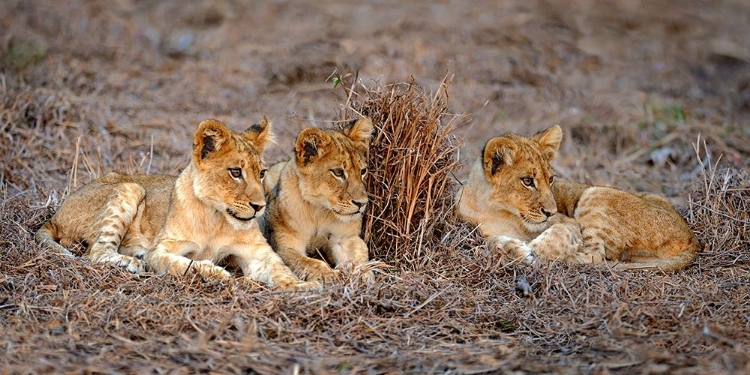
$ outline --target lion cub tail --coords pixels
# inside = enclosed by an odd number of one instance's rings
[[[57,228],[51,223],[53,222],[48,221],[36,232],[35,237],[35,241],[41,246],[46,247],[54,251],[56,251],[62,254],[70,257],[74,257],[73,253],[59,243],[57,241]]]
[[[612,267],[616,270],[659,270],[663,272],[671,272],[678,271],[685,268],[689,265],[697,258],[697,254],[700,249],[700,246],[696,238],[693,236],[685,247],[675,255],[667,257],[632,257],[632,261],[619,263]]]

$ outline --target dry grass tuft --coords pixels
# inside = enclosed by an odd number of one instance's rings
[[[699,166],[702,177],[688,197],[688,206],[685,215],[699,240],[708,251],[710,255],[710,267],[748,267],[750,263],[750,179],[747,172],[731,167],[721,166],[717,163],[711,164],[710,158],[706,157],[703,162],[699,160]],[[696,147],[696,153],[700,155],[699,143]],[[746,276],[750,276],[748,271]]]
[[[463,115],[455,115],[447,112],[448,89],[451,79],[446,75],[436,93],[428,93],[412,80],[404,83],[362,89],[362,93],[355,95],[349,90],[349,104],[354,112],[371,117],[376,128],[370,150],[369,165],[371,172],[367,187],[370,195],[371,206],[364,222],[364,236],[376,256],[382,260],[402,268],[419,269],[434,259],[435,249],[442,249],[440,243],[447,229],[446,225],[447,219],[451,214],[452,194],[455,190],[455,179],[452,173],[459,167],[457,151],[461,144],[459,139],[452,135],[452,131],[467,118]]]

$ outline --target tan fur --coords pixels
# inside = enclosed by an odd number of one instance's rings
[[[553,174],[549,163],[555,156],[562,138],[560,126],[555,126],[531,138],[509,134],[488,140],[482,155],[472,168],[469,179],[457,193],[457,215],[466,221],[476,225],[492,247],[501,248],[513,257],[532,263],[538,255],[544,259],[571,260],[580,251],[581,239],[580,229],[575,221],[558,214],[550,183]],[[531,186],[524,186],[525,180]]]
[[[686,267],[694,261],[700,248],[698,241],[685,221],[667,200],[657,195],[628,193],[614,188],[565,183],[554,184],[554,190],[560,212],[571,216],[580,223],[583,237],[582,259],[586,262],[599,263],[606,260],[616,262],[615,269],[657,269],[663,271],[676,271]]]
[[[488,141],[481,157],[473,167],[469,180],[457,193],[457,214],[463,219],[479,227],[480,232],[488,239],[490,246],[501,248],[512,256],[533,263],[537,258],[589,263],[599,263],[609,260],[619,262],[615,269],[656,269],[671,271],[684,268],[694,260],[699,247],[696,239],[682,218],[667,201],[660,197],[646,194],[637,195],[610,188],[551,182],[552,174],[550,163],[554,158],[562,138],[562,130],[556,125],[531,138],[508,134]]]
[[[89,246],[84,256],[94,261],[110,263],[125,267],[132,272],[144,272],[147,265],[157,272],[181,275],[193,270],[205,277],[228,277],[229,273],[214,263],[227,259],[238,265],[246,278],[262,281],[282,289],[318,287],[316,283],[301,282],[272,250],[260,232],[256,219],[264,212],[265,202],[261,180],[263,172],[262,151],[271,138],[270,123],[264,118],[260,125],[255,125],[243,133],[234,133],[217,120],[202,121],[195,133],[191,162],[177,177],[152,175],[129,176],[111,173],[79,189],[66,200],[52,219],[37,232],[37,241],[69,254],[65,247],[81,241]]]
[[[367,165],[367,155],[373,126],[369,117],[357,121],[341,131],[310,128],[303,130],[297,137],[293,159],[272,166],[265,181],[268,209],[261,222],[264,232],[272,246],[290,268],[298,275],[309,280],[326,280],[335,274],[326,262],[309,257],[318,252],[338,268],[346,264],[359,265],[368,261],[368,249],[361,237],[362,216],[368,201],[364,181]],[[365,270],[364,277],[371,281],[372,275]]]
[[[141,260],[165,220],[170,196],[176,177],[172,176],[154,175],[129,176],[112,172],[82,187],[68,197],[50,221],[44,224],[36,233],[36,241],[65,254],[72,255],[67,248],[81,242],[88,248],[83,257],[98,263],[108,263],[124,267],[131,272],[137,273],[146,271],[146,263]]]

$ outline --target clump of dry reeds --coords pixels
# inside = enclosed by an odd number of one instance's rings
[[[457,152],[461,142],[450,133],[467,117],[447,112],[449,77],[445,77],[436,91],[430,94],[412,80],[408,82],[383,86],[361,87],[358,93],[354,91],[354,85],[348,92],[347,108],[362,115],[371,117],[376,128],[370,148],[369,167],[371,175],[367,182],[371,205],[364,223],[364,235],[376,257],[390,264],[418,268],[428,262],[446,231],[447,219],[450,215],[455,184],[453,173],[459,166]]]
[[[688,197],[688,206],[685,214],[688,221],[699,240],[710,253],[709,260],[711,267],[731,267],[750,264],[750,179],[746,172],[730,166],[720,166],[718,161],[712,164],[710,153],[706,150],[705,143],[701,149],[700,140],[695,146],[696,152],[702,177]],[[701,150],[706,154],[701,161]]]

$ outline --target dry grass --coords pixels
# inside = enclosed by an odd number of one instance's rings
[[[373,117],[379,129],[373,145],[371,185],[374,203],[368,216],[370,243],[375,245],[374,257],[394,266],[379,270],[376,286],[366,287],[350,277],[320,292],[299,293],[271,292],[259,284],[249,289],[235,282],[204,281],[194,276],[137,277],[118,269],[67,258],[40,250],[32,242],[32,231],[51,215],[50,209],[32,209],[28,198],[6,198],[2,204],[0,295],[4,355],[0,363],[6,371],[62,372],[165,371],[186,367],[199,371],[278,373],[300,370],[315,372],[470,372],[498,370],[598,372],[602,371],[661,372],[677,367],[687,372],[719,372],[748,371],[750,362],[745,350],[750,345],[747,224],[748,176],[736,170],[707,168],[692,197],[688,217],[706,248],[696,265],[678,274],[631,273],[617,274],[601,267],[554,264],[532,268],[510,264],[499,254],[488,254],[472,229],[454,221],[450,213],[456,162],[455,141],[449,130],[458,117],[445,113],[445,91],[429,94],[412,83],[365,89],[350,109]],[[515,292],[515,283],[523,278],[533,287],[532,295],[525,297]],[[431,168],[416,158],[429,152],[437,164]],[[402,145],[399,131],[423,142]],[[418,205],[408,214],[414,199]]]
[[[612,2],[593,8],[588,1],[546,2],[476,2],[472,7],[404,2],[391,6],[339,2],[277,3],[249,7],[242,2],[111,2],[8,1],[0,10],[0,18],[10,31],[0,42],[0,53],[8,52],[10,35],[30,35],[48,50],[35,49],[26,67],[0,61],[0,373],[100,372],[417,373],[750,373],[750,270],[747,106],[750,68],[737,36],[747,34],[747,4],[730,0],[710,4],[693,1]],[[63,257],[36,247],[32,233],[51,216],[66,191],[108,170],[174,173],[185,163],[191,132],[199,121],[214,116],[238,130],[265,113],[273,122],[280,141],[267,158],[286,154],[299,128],[332,118],[338,108],[341,120],[355,117],[353,112],[372,116],[378,129],[371,156],[370,190],[372,195],[366,234],[375,259],[389,264],[377,269],[377,284],[366,287],[350,276],[320,292],[276,293],[262,286],[202,280],[193,276],[135,276],[111,267]],[[568,179],[663,193],[685,203],[682,210],[704,247],[695,264],[680,273],[615,273],[604,267],[556,264],[522,268],[487,250],[476,232],[451,217],[451,198],[464,163],[476,157],[484,139],[509,131],[530,134],[557,121],[568,131],[556,167]],[[362,79],[347,81],[345,95],[325,81],[333,66],[359,68]],[[533,292],[524,296],[515,284],[527,281]],[[669,150],[667,159],[657,162],[650,154]],[[456,71],[456,82],[444,79],[446,70]],[[689,150],[700,132],[698,152]],[[702,140],[715,155],[709,159]]]
[[[726,249],[712,258],[712,267],[738,267],[746,272],[745,277],[750,277],[748,269],[750,265],[750,201],[750,181],[747,172],[726,166],[722,167],[718,159],[713,165],[709,152],[706,157],[698,163],[702,178],[697,182],[694,190],[688,197],[688,206],[685,214],[694,231],[707,249]],[[705,153],[705,142],[701,149],[700,140],[696,145],[696,153],[700,156],[702,149]]]
[[[82,119],[81,111],[64,94],[41,88],[34,88],[3,76],[2,101],[0,105],[0,133],[5,135],[0,140],[0,170],[2,170],[1,182],[19,192],[34,188],[33,183],[47,180],[51,174],[60,177],[60,169],[36,167],[31,161],[40,158],[52,162],[51,166],[63,167],[67,161],[64,155],[66,151],[53,146],[64,138],[66,130]]]
[[[412,81],[406,83],[362,88],[362,93],[357,94],[352,90],[346,91],[352,111],[372,118],[376,128],[370,150],[369,169],[373,172],[367,186],[372,206],[363,226],[365,239],[379,259],[402,268],[419,269],[435,260],[432,256],[436,247],[440,247],[452,203],[452,194],[456,182],[453,174],[460,166],[457,155],[460,140],[451,133],[467,116],[448,114],[447,108],[449,77],[445,77],[435,93],[428,93]]]

